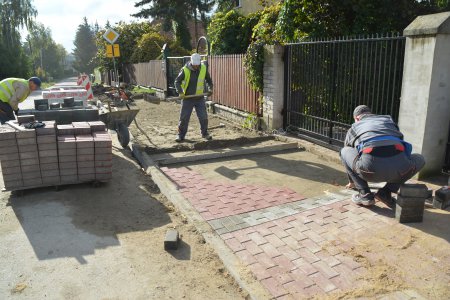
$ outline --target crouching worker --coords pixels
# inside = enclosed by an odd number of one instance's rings
[[[17,116],[19,110],[18,105],[26,99],[32,91],[39,89],[41,85],[41,80],[37,77],[32,77],[28,80],[16,78],[7,78],[1,81],[0,82],[0,120],[2,124],[9,120],[15,120],[14,112]]]
[[[355,108],[353,115],[355,122],[351,127],[347,133],[344,145],[340,152],[340,156],[348,174],[349,182],[348,187],[357,189],[360,192],[352,197],[352,201],[359,205],[370,206],[374,204],[376,199],[383,202],[389,206],[393,205],[391,193],[397,193],[401,184],[413,177],[416,173],[422,169],[425,163],[423,156],[419,154],[411,154],[412,146],[403,140],[403,135],[391,117],[387,115],[380,115],[372,114],[370,108],[365,105],[361,105]],[[382,188],[374,195],[368,186],[368,182],[386,182],[386,185]]]

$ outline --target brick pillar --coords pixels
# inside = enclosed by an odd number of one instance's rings
[[[450,118],[450,12],[435,14],[417,17],[403,32],[406,37],[406,43],[402,90],[399,117],[399,126],[407,141],[413,145],[413,152],[420,153],[425,157],[426,165],[419,174],[419,179],[440,172],[444,164],[446,146],[448,137]]]
[[[261,122],[262,129],[266,130],[270,130],[282,128],[283,124],[283,116],[282,112],[284,104],[284,60],[283,62],[284,47],[279,45],[267,45],[264,50],[264,79],[263,102],[263,116]]]

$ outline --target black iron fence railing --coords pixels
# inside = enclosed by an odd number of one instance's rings
[[[374,35],[369,37],[348,37],[330,40],[309,41],[286,45],[285,55],[285,127],[289,130],[317,139],[327,144],[342,146],[346,132],[353,122],[352,113],[354,108],[360,104],[365,104],[371,107],[374,113],[381,114],[389,114],[397,122],[399,107],[402,80],[405,45],[405,38],[397,35]]]

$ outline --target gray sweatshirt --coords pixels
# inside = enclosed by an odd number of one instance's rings
[[[190,78],[186,93],[185,94],[186,96],[191,95],[195,95],[196,93],[196,89],[197,85],[198,77],[200,73],[200,68],[196,71],[193,69],[190,62],[189,62],[185,65],[190,69],[191,73]],[[176,90],[178,94],[183,93],[183,88],[182,90],[181,84],[185,77],[183,69],[181,69],[180,72],[175,80],[175,84]],[[205,80],[207,84],[208,90],[212,90],[213,86],[213,83],[209,73],[207,69]],[[205,86],[205,91],[206,89],[206,84]]]

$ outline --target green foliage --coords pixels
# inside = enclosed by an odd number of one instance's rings
[[[259,20],[257,24],[253,27],[252,34],[252,38],[254,41],[263,42],[267,44],[275,44],[280,42],[277,36],[275,27],[279,14],[281,6],[278,2],[277,4],[267,7],[259,13]]]
[[[264,48],[265,42],[252,42],[246,51],[244,58],[244,63],[245,69],[249,82],[254,90],[259,91],[257,92],[262,92],[264,87],[263,77],[264,59]]]
[[[258,122],[258,118],[256,114],[252,113],[249,113],[245,119],[242,124],[242,128],[246,129],[253,130],[257,129]]]
[[[75,69],[79,72],[83,72],[88,74],[92,73],[95,67],[95,63],[94,58],[97,52],[97,47],[95,41],[95,34],[93,28],[88,24],[86,16],[85,18],[84,16],[83,23],[79,25],[76,34],[74,44],[75,48],[73,53],[75,57],[75,61],[73,65]]]
[[[165,40],[163,36],[156,32],[150,32],[152,33],[147,33],[142,36],[139,40],[131,57],[131,61],[136,62],[142,62],[151,60],[155,59],[161,55],[161,47],[165,44]]]

